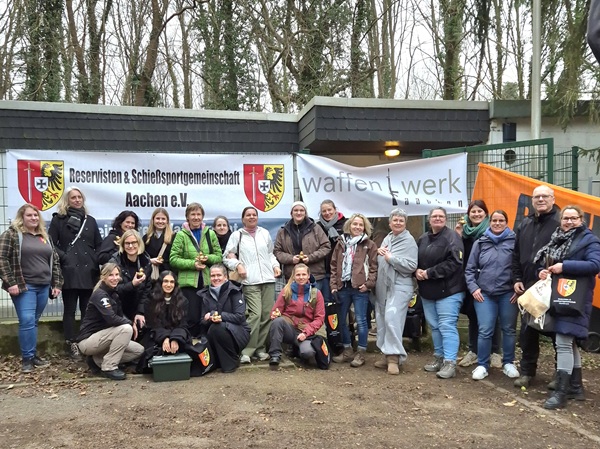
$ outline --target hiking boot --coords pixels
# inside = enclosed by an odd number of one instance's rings
[[[364,354],[365,356],[365,350],[363,350],[359,349],[356,353],[353,360],[350,362],[350,366],[353,367],[359,367],[364,365],[365,363],[365,359]]]
[[[387,357],[385,354],[382,354],[380,359],[377,360],[374,364],[375,367],[381,369],[386,369],[388,368],[388,364]]]
[[[400,374],[399,365],[399,356],[397,355],[388,355],[387,358],[387,373],[391,375],[396,375]]]
[[[101,372],[103,376],[109,379],[113,380],[118,381],[126,379],[126,374],[121,370],[117,368],[117,369],[110,370],[104,371]]]
[[[557,384],[557,383],[556,370],[551,381],[548,383],[547,388],[547,389],[552,391],[556,390]]]
[[[507,377],[512,378],[517,378],[521,375],[520,374],[515,365],[511,363],[506,363],[503,368],[503,372]]]
[[[442,366],[441,368],[436,374],[437,377],[443,379],[447,379],[455,377],[456,373],[456,363],[453,361],[444,361]]]
[[[567,392],[569,388],[571,380],[571,375],[566,371],[561,370],[557,370],[556,374],[557,380],[556,390],[552,394],[550,398],[546,400],[543,407],[549,410],[554,410],[560,408],[564,408],[567,404]]]
[[[429,363],[424,366],[424,370],[428,372],[438,372],[441,368],[443,364],[443,357],[439,356],[433,356],[435,357],[433,361]]]
[[[490,359],[490,367],[497,368],[502,368],[502,355],[497,353],[492,353]]]
[[[31,360],[34,366],[37,367],[42,367],[46,366],[50,364],[49,362],[41,358],[36,355]]]
[[[354,357],[354,353],[352,349],[352,347],[346,347],[341,354],[332,358],[333,362],[338,363],[342,363],[349,362],[353,361]]]
[[[67,356],[73,360],[80,360],[82,359],[82,355],[80,351],[76,342],[72,342],[72,341],[67,340],[65,341],[66,347]]]
[[[33,359],[26,359],[22,361],[22,373],[29,373],[33,372],[34,368],[34,366],[32,360]]]
[[[513,383],[514,386],[519,388],[524,387],[528,388],[532,382],[534,376],[522,375],[520,377],[516,379]]]
[[[487,377],[488,373],[487,369],[483,366],[477,366],[472,372],[472,379],[475,380],[481,380]]]
[[[87,356],[86,359],[86,364],[87,364],[90,371],[93,375],[97,375],[101,373],[101,369],[95,362],[93,358],[93,356]]]
[[[582,380],[582,368],[580,367],[578,368],[573,368],[573,373],[572,371],[570,386],[567,393],[567,399],[573,399],[584,402],[585,398]]]
[[[471,351],[469,351],[460,361],[457,366],[466,367],[473,365],[478,362],[477,361],[477,354]]]

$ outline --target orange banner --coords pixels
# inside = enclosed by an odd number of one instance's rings
[[[472,199],[484,199],[490,213],[494,210],[501,209],[507,212],[511,229],[515,229],[520,223],[532,210],[532,193],[535,188],[541,185],[549,185],[554,191],[556,205],[561,208],[567,205],[579,205],[585,213],[585,221],[595,235],[600,236],[600,198],[551,184],[543,183],[538,180],[504,170],[485,164],[479,163],[479,168],[473,193]],[[593,303],[595,307],[600,308],[600,288],[595,288]]]

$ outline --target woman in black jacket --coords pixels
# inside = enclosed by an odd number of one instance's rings
[[[135,212],[128,210],[124,210],[114,219],[111,229],[100,245],[100,249],[97,251],[99,264],[102,265],[109,261],[114,254],[118,250],[119,240],[125,231],[132,229],[138,231],[140,222],[139,218]]]
[[[430,210],[429,217],[430,231],[422,235],[417,242],[418,250],[418,267],[415,273],[426,319],[431,328],[434,347],[434,361],[424,367],[425,371],[437,373],[437,377],[447,379],[455,376],[456,368],[456,362],[459,346],[459,336],[457,328],[458,315],[465,296],[466,289],[463,272],[463,242],[456,232],[449,229],[446,225],[446,210],[440,206]]]
[[[202,301],[202,308],[201,335],[206,336],[215,360],[215,366],[220,367],[222,372],[227,373],[233,372],[238,368],[241,350],[246,346],[250,338],[250,327],[245,318],[246,306],[240,287],[228,281],[226,267],[221,264],[216,264],[210,267],[210,286],[205,287],[197,293]]]
[[[54,243],[57,252],[60,258],[62,272],[64,279],[62,297],[64,306],[63,313],[63,329],[67,353],[71,358],[76,359],[81,357],[75,340],[75,318],[78,302],[82,320],[83,320],[89,299],[100,273],[96,251],[100,248],[102,240],[95,217],[88,215],[83,192],[77,187],[70,187],[65,192],[57,205],[57,213],[53,214],[48,233]]]
[[[124,315],[129,319],[137,323],[140,332],[145,325],[145,316],[146,306],[149,301],[151,289],[151,285],[149,275],[151,268],[150,258],[145,252],[145,246],[138,232],[134,230],[129,230],[124,232],[119,242],[118,251],[110,261],[117,264],[121,271],[121,280],[117,287],[117,292],[122,304]]]
[[[146,274],[155,282],[161,273],[166,270],[170,270],[170,262],[169,264],[171,246],[175,235],[172,230],[169,215],[166,209],[158,207],[153,211],[147,233],[143,237],[146,252],[149,255],[152,266],[151,273]]]

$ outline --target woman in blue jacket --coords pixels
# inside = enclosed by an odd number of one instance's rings
[[[582,315],[574,316],[565,316],[550,312],[554,318],[554,328],[556,335],[557,369],[556,373],[557,387],[543,407],[551,410],[565,407],[568,399],[584,400],[582,380],[581,357],[577,343],[587,338],[589,321],[592,309],[593,292],[596,276],[600,271],[600,240],[584,225],[582,209],[578,206],[569,205],[562,208],[560,225],[553,234],[549,243],[538,252],[534,261],[549,268],[540,270],[539,279],[546,279],[549,274],[568,276],[581,281],[587,281],[587,289],[585,297],[585,307]]]
[[[508,226],[508,216],[503,210],[496,210],[490,216],[490,226],[474,244],[465,271],[465,277],[468,290],[475,300],[474,305],[477,316],[478,326],[477,356],[479,365],[473,370],[472,375],[473,380],[480,380],[488,376],[490,361],[492,342],[496,322],[499,316],[503,336],[502,340],[503,350],[502,362],[504,374],[511,378],[519,378],[519,373],[514,364],[516,337],[516,320],[518,312],[511,274],[511,264],[515,241],[515,234]]]

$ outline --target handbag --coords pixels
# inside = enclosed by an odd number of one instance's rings
[[[214,366],[214,362],[210,345],[207,338],[203,336],[196,344],[186,344],[185,351],[192,359],[190,370],[191,377],[195,377],[202,376],[213,370]]]
[[[549,314],[556,316],[567,316],[576,317],[584,315],[586,303],[589,296],[590,279],[586,276],[578,277],[572,276],[560,275],[553,276]]]
[[[549,311],[538,318],[533,317],[530,313],[526,312],[523,313],[523,317],[528,327],[531,327],[539,332],[546,333],[550,333],[555,331],[554,326],[555,320]]]
[[[237,268],[233,270],[228,270],[228,276],[229,280],[241,284],[243,280],[242,276],[237,272]],[[239,252],[242,235],[242,233],[238,231],[239,233],[239,238],[237,248],[236,256],[239,260]]]
[[[310,342],[312,347],[315,352],[315,360],[318,368],[324,370],[328,370],[331,360],[331,354],[326,339],[320,336],[315,336]]]
[[[522,314],[524,310],[530,313],[535,318],[539,318],[549,310],[550,306],[550,300],[552,292],[552,276],[548,275],[546,279],[537,281],[537,282],[523,293],[518,299],[518,304]]]

